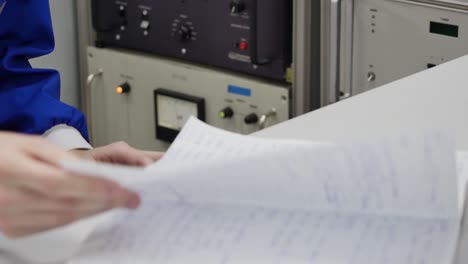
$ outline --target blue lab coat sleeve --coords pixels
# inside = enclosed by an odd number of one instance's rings
[[[28,60],[52,52],[54,48],[54,41],[48,0],[0,0],[0,126],[0,130],[14,131],[32,134],[41,134],[56,125],[65,124],[74,127],[88,140],[88,136],[85,117],[81,112],[68,105],[60,102],[60,77],[58,71],[46,69],[33,69]]]

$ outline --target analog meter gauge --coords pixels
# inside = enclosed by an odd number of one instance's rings
[[[172,142],[176,137],[190,117],[193,116],[205,122],[205,102],[204,98],[197,97],[161,88],[154,91],[155,108],[156,138],[165,141]]]

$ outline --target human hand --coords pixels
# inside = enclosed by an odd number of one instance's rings
[[[133,148],[124,142],[116,142],[116,143],[90,150],[73,150],[72,152],[82,158],[87,159],[92,159],[99,162],[118,164],[124,165],[135,166],[146,166],[151,164],[159,160],[163,155],[163,153],[159,152],[144,151]]]
[[[17,238],[59,227],[90,216],[115,208],[122,207],[132,209],[138,207],[140,200],[137,194],[124,189],[117,184],[111,181],[90,176],[74,175],[61,169],[59,162],[63,159],[77,159],[70,153],[59,149],[40,138],[0,132],[0,232],[11,238]]]

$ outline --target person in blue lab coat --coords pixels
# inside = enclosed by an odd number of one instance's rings
[[[30,59],[50,53],[55,48],[48,0],[0,0],[0,132],[0,161],[0,232],[9,237],[20,237],[51,229],[103,211],[118,207],[136,208],[139,204],[138,195],[122,188],[113,182],[95,178],[73,175],[60,168],[59,160],[63,158],[91,158],[98,161],[143,166],[152,163],[161,157],[160,153],[136,150],[124,143],[117,143],[94,149],[87,143],[88,135],[85,117],[80,111],[60,101],[60,75],[56,70],[33,69],[29,63]]]
[[[27,60],[53,52],[54,42],[48,0],[38,0],[32,1],[28,0],[12,1],[0,0],[0,6],[4,6],[0,18],[0,104],[1,108],[0,117],[0,129],[10,131],[41,135],[54,126],[64,124],[75,128],[87,139],[86,121],[82,113],[70,106],[59,101],[60,93],[60,76],[56,70],[33,69]]]

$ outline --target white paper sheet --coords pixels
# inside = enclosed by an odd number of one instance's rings
[[[112,218],[112,214],[104,214],[68,226],[20,239],[12,240],[0,235],[0,264],[56,264],[63,263],[80,250],[84,241],[88,238],[96,226],[107,222]]]
[[[106,177],[116,177],[122,184],[139,191],[143,198],[143,207],[135,213],[121,212],[115,216],[114,221],[98,228],[78,256],[70,263],[205,263],[209,264],[252,263],[451,263],[458,234],[459,217],[455,153],[450,141],[435,133],[421,136],[407,136],[365,144],[348,145],[318,144],[303,142],[256,139],[232,134],[208,127],[201,122],[191,119],[162,161],[144,171],[126,169],[98,164],[67,164],[67,168],[80,172],[92,171]]]
[[[94,241],[81,256],[71,263],[261,263],[429,263],[449,263],[451,251],[445,249],[452,243],[456,228],[446,221],[439,220],[345,214],[237,206],[207,205],[191,205],[174,202],[157,202],[151,204],[151,209],[147,208],[136,213],[122,215],[118,224],[107,227],[108,231],[97,234],[89,240]]]

